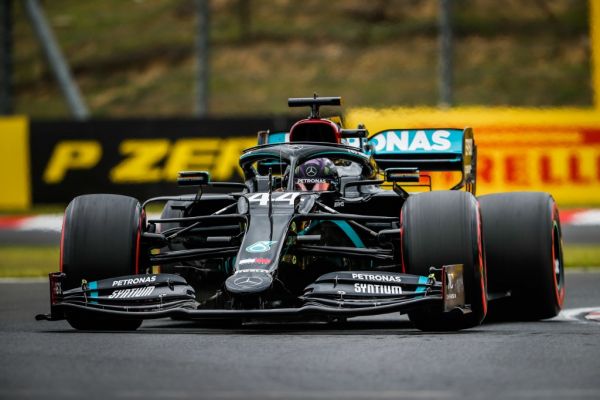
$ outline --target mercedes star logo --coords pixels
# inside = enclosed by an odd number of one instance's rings
[[[318,172],[318,169],[314,166],[309,166],[306,168],[306,172],[307,176],[312,177],[316,176]]]
[[[263,279],[259,277],[251,276],[249,277],[240,277],[234,280],[234,285],[235,285],[243,289],[246,289],[253,288],[259,285],[263,282]]]

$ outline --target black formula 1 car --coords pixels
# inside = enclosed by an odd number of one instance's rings
[[[194,189],[194,194],[151,198],[140,204],[136,199],[120,195],[100,194],[79,196],[70,203],[65,212],[61,242],[60,272],[50,274],[51,312],[37,319],[66,320],[76,329],[127,330],[137,329],[144,319],[171,317],[176,319],[245,321],[274,319],[279,320],[342,321],[350,317],[397,312],[405,313],[420,330],[457,330],[480,325],[487,314],[504,319],[536,320],[553,317],[560,311],[565,294],[559,214],[553,198],[547,193],[507,193],[476,197],[476,147],[471,129],[389,129],[370,136],[365,128],[343,129],[340,123],[319,116],[320,107],[341,105],[340,97],[315,97],[288,100],[290,106],[310,106],[310,116],[295,123],[288,132],[259,132],[258,146],[245,150],[239,159],[245,182],[211,182],[208,171],[182,171],[177,183]],[[450,190],[431,191],[431,171],[455,171],[459,179]],[[158,202],[165,204],[160,218],[146,215],[146,205]]]

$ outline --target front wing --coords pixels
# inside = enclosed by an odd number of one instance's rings
[[[81,287],[65,291],[61,290],[64,273],[50,273],[51,313],[36,315],[36,320],[59,320],[78,317],[109,317],[119,319],[154,319],[171,317],[179,319],[194,320],[301,319],[322,318],[326,320],[399,312],[404,313],[421,308],[433,308],[448,312],[470,312],[464,303],[464,289],[462,281],[462,265],[449,265],[437,270],[441,272],[442,280],[436,280],[433,273],[428,277],[397,273],[359,272],[335,272],[324,275],[308,287],[304,295],[299,298],[303,303],[300,307],[291,308],[243,309],[202,309],[196,301],[194,289],[179,275],[166,274],[138,275],[114,278],[93,282],[83,282]],[[364,295],[352,296],[349,289],[356,286],[364,291]],[[381,276],[391,277],[381,284]]]

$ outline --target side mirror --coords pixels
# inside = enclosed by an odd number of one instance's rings
[[[341,137],[345,139],[352,138],[367,138],[369,133],[367,129],[342,129],[341,132]]]
[[[210,173],[206,171],[180,171],[178,175],[177,182],[178,186],[199,186],[208,184],[210,181]]]
[[[269,130],[265,130],[263,131],[259,131],[257,134],[257,144],[260,145],[268,144],[268,142]]]

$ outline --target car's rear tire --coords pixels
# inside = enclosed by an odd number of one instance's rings
[[[180,201],[168,200],[165,204],[161,213],[161,219],[176,218],[181,218],[185,216],[184,208],[189,207],[192,202],[188,201]],[[162,233],[171,229],[180,227],[181,223],[173,222],[171,223],[162,223],[158,224],[157,228],[157,232]]]
[[[402,254],[404,270],[409,273],[428,277],[431,265],[439,269],[442,265],[463,264],[465,302],[470,308],[470,312],[464,314],[458,311],[445,314],[440,307],[409,311],[409,317],[418,329],[428,331],[450,331],[468,328],[481,324],[486,314],[487,308],[485,258],[483,251],[483,239],[480,214],[477,202],[474,196],[467,192],[449,191],[435,191],[409,196],[401,211],[402,229]]]
[[[180,201],[169,200],[165,204],[161,213],[160,219],[181,218],[186,217],[184,209],[189,206],[193,202],[185,201]],[[180,222],[172,222],[168,223],[161,223],[157,224],[156,231],[158,233],[162,233],[168,235],[171,229],[183,227]],[[186,248],[182,242],[178,240],[173,240],[159,250],[162,252],[165,251],[171,251],[184,250]],[[169,270],[169,265],[162,265],[161,272],[168,272],[172,273],[176,271]],[[182,264],[178,262],[177,265]],[[167,268],[166,270],[162,270],[162,269]]]
[[[484,226],[489,279],[489,294],[496,294],[510,293],[510,297],[490,302],[490,317],[503,320],[536,320],[555,317],[562,308],[565,292],[561,229],[558,209],[554,200],[549,194],[537,192],[523,192],[486,195],[479,198]]]
[[[72,200],[65,212],[61,241],[61,271],[66,274],[62,287],[66,290],[81,286],[84,279],[89,282],[103,279],[140,273],[144,262],[140,254],[140,238],[143,220],[143,216],[139,202],[133,198],[124,196],[107,194],[82,195]],[[89,314],[69,313],[66,320],[76,329],[109,330],[133,330],[140,326],[142,320],[121,320],[103,317],[88,317]]]

